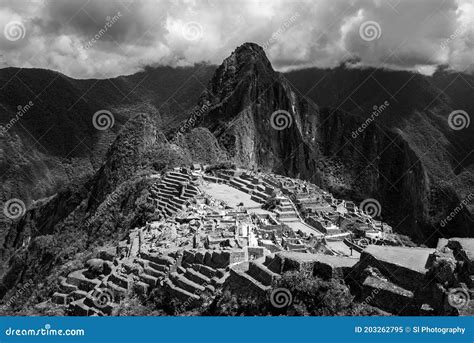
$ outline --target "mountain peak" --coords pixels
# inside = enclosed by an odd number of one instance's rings
[[[255,43],[249,42],[247,42],[237,47],[234,51],[234,53],[239,54],[248,54],[259,55],[266,59],[266,55],[263,48],[259,45]]]
[[[276,75],[269,60],[268,59],[263,48],[254,43],[246,43],[236,48],[229,57],[226,58],[216,71],[211,82],[212,93],[222,98],[226,97],[233,91],[237,84],[250,78],[257,79],[262,79],[273,80]]]
[[[240,64],[261,64],[273,71],[270,61],[269,61],[263,48],[255,43],[247,42],[236,48],[228,59],[233,60]]]

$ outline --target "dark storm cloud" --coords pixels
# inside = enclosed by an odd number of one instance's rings
[[[110,18],[120,14],[120,19],[107,31],[107,35],[103,35],[103,40],[112,40],[120,44],[145,44],[150,36],[146,36],[146,31],[153,28],[153,39],[163,39],[163,26],[165,15],[166,2],[155,3],[151,2],[146,3],[142,2],[136,2],[128,3],[116,1],[94,1],[82,0],[80,1],[56,1],[48,2],[43,12],[46,17],[49,18],[48,24],[60,27],[58,32],[65,34],[75,34],[80,37],[88,38],[93,36],[104,27],[105,24]],[[146,11],[153,11],[153,15],[147,14]],[[67,23],[67,25],[61,25],[61,23]]]

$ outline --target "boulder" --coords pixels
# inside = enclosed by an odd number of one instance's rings
[[[419,287],[424,286],[426,282],[425,277],[428,271],[429,261],[430,257],[435,251],[435,249],[425,248],[416,248],[392,246],[386,246],[370,245],[362,251],[360,259],[356,269],[361,271],[370,266],[378,269],[387,279],[403,288],[410,290],[414,290]]]
[[[450,238],[447,247],[453,250],[455,257],[465,262],[469,274],[474,274],[474,238]]]
[[[396,315],[416,314],[417,307],[414,301],[414,295],[412,292],[402,288],[385,279],[377,278],[378,277],[368,276],[364,281],[362,285],[362,302],[384,310]]]
[[[103,259],[97,258],[93,258],[95,259],[89,259],[85,264],[90,275],[96,276],[100,275],[104,273],[104,266],[105,262]]]
[[[443,284],[452,284],[455,280],[455,276],[456,262],[453,258],[448,258],[439,257],[433,264],[430,269],[430,273],[435,279],[437,281]]]
[[[122,264],[122,269],[124,273],[128,275],[132,274],[135,275],[139,275],[143,273],[143,267],[138,264],[133,263],[130,261],[124,261]]]

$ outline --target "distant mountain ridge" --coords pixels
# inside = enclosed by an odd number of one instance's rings
[[[377,128],[395,133],[405,141],[421,163],[426,181],[425,197],[421,197],[424,208],[419,210],[427,219],[428,225],[434,225],[439,232],[445,234],[444,228],[439,228],[439,222],[449,215],[450,210],[459,207],[462,202],[472,196],[474,191],[474,125],[456,128],[450,122],[450,114],[459,110],[471,117],[474,112],[474,99],[471,94],[474,84],[474,75],[447,72],[441,68],[431,77],[405,72],[398,72],[373,69],[359,70],[348,69],[342,66],[333,70],[311,69],[304,72],[298,71],[286,74],[286,78],[301,92],[323,106],[356,115],[365,121],[374,112],[372,108],[387,101],[391,104],[377,117],[374,124]],[[474,235],[474,224],[471,217],[474,212],[474,204],[468,200],[465,206],[471,214],[454,224],[458,234]],[[355,150],[357,156],[364,150]],[[369,159],[366,163],[373,162],[373,159]],[[413,171],[408,167],[408,173]]]
[[[138,112],[148,112],[161,127],[170,130],[181,122],[180,114],[193,106],[216,67],[202,64],[187,68],[173,68],[169,67],[147,68],[142,72],[131,75],[102,80],[76,80],[59,73],[47,70],[10,68],[0,69],[0,125],[6,126],[15,118],[18,106],[23,106],[31,101],[33,104],[7,132],[0,136],[2,147],[0,154],[0,175],[2,175],[2,190],[0,196],[4,201],[12,197],[20,198],[28,204],[37,199],[53,194],[64,185],[78,177],[88,177],[102,165],[107,150],[114,140],[122,125]],[[116,124],[107,131],[99,131],[94,128],[92,120],[94,113],[103,109],[112,111]]]

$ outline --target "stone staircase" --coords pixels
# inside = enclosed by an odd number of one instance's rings
[[[203,303],[207,300],[209,301],[214,298],[217,290],[222,288],[230,274],[227,267],[229,266],[228,261],[219,260],[219,256],[228,256],[224,253],[205,251],[183,251],[183,258],[180,266],[165,279],[164,284],[165,289],[177,298],[184,302],[185,307],[193,307]]]
[[[140,294],[146,294],[152,289],[159,285],[159,281],[164,279],[168,274],[171,260],[165,256],[162,258],[150,255],[144,254],[143,258],[136,257],[132,260],[128,259],[126,264],[120,263],[112,269],[108,275],[102,275],[96,278],[91,279],[86,276],[88,269],[83,269],[72,272],[66,278],[61,277],[59,291],[53,294],[52,301],[57,304],[67,306],[68,311],[71,315],[88,316],[96,315],[101,316],[111,314],[112,310],[117,306],[127,293],[133,289]],[[106,303],[102,304],[97,300],[101,298],[101,294],[105,294]]]
[[[256,260],[241,263],[231,268],[230,271],[231,275],[228,280],[227,286],[234,291],[246,293],[255,293],[262,294],[267,292],[272,288],[271,284],[281,276],[276,271],[269,268],[268,264],[271,264],[272,259],[267,263],[268,256],[265,258],[260,258]]]
[[[150,192],[151,194],[147,201],[151,203],[155,206],[155,216],[165,218],[173,215],[179,211],[185,209],[189,200],[199,194],[199,191],[197,182],[193,176],[180,171],[173,170],[166,173],[163,178],[158,181],[151,187]]]
[[[186,250],[182,251],[174,251],[167,254],[144,251],[140,252],[138,256],[119,259],[114,259],[110,270],[107,275],[102,274],[92,277],[90,269],[82,269],[69,273],[67,277],[61,277],[58,291],[52,297],[53,302],[67,307],[67,311],[70,315],[81,316],[99,316],[110,315],[128,293],[133,290],[139,294],[147,294],[156,287],[161,287],[179,300],[184,301],[185,307],[193,307],[213,298],[217,290],[222,288],[230,274],[228,270],[229,263],[241,257],[244,252],[224,250],[203,250],[198,252]],[[105,303],[100,302],[101,296],[105,299]],[[130,237],[137,236],[131,233]]]
[[[141,252],[142,234],[141,230],[134,230],[129,233],[128,239],[119,243],[115,248],[115,252],[111,251],[100,251],[97,258],[86,261],[85,268],[71,272],[65,277],[60,277],[58,291],[53,294],[52,301],[57,304],[66,306],[68,313],[72,315],[95,316],[110,315],[114,309],[128,293],[132,290],[140,294],[146,294],[158,285],[160,280],[164,279],[170,269],[170,265],[174,265],[176,261],[170,257]],[[128,254],[120,253],[124,247]]]

